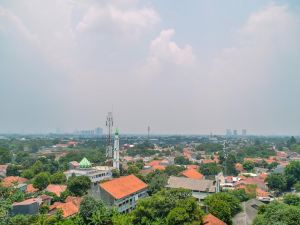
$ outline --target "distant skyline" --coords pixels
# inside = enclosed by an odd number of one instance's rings
[[[100,126],[105,130],[106,113],[113,109],[115,124],[124,133],[147,133],[147,126],[151,125],[151,133],[160,134],[225,134],[227,128],[239,130],[246,129],[248,134],[277,135],[300,135],[300,107],[298,103],[300,95],[300,2],[296,0],[211,1],[151,0],[88,0],[84,1],[76,0],[0,0],[0,133],[42,133],[55,132],[57,128],[69,132],[79,129],[87,129]]]

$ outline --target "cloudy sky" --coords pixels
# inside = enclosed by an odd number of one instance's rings
[[[250,1],[220,0],[193,0],[189,1],[175,0],[109,0],[0,0],[0,132],[52,132],[58,129],[65,131],[73,131],[77,129],[89,129],[98,126],[104,127],[106,112],[113,110],[116,124],[123,133],[145,133],[149,124],[153,133],[191,134],[224,133],[226,128],[239,129],[246,128],[249,133],[266,134],[300,134],[300,1],[284,1],[254,0]]]

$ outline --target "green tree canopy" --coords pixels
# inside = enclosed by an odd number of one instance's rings
[[[82,196],[86,194],[88,189],[90,188],[90,183],[91,183],[90,179],[86,176],[79,176],[75,177],[70,177],[68,181],[67,182],[67,186],[70,192],[74,194],[76,196]]]
[[[50,183],[50,174],[46,172],[42,172],[38,174],[34,177],[33,182],[33,187],[35,188],[39,188],[37,189],[42,190],[46,188]]]

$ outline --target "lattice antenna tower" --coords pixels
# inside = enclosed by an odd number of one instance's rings
[[[228,175],[227,174],[227,160],[228,154],[226,144],[226,140],[224,140],[223,145],[223,151],[225,160],[224,171],[224,176]]]
[[[113,145],[112,138],[113,122],[113,117],[112,112],[108,112],[106,120],[107,134],[107,142],[106,153],[106,157],[107,159],[111,159],[112,157]]]

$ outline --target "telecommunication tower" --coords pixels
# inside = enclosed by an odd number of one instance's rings
[[[113,117],[112,112],[108,112],[106,120],[106,126],[108,130],[107,137],[107,142],[106,153],[106,157],[107,159],[111,159],[112,157],[113,144],[112,143],[112,137],[113,121]]]
[[[119,170],[119,131],[120,130],[116,129],[114,138],[114,142],[113,157],[113,167],[118,170]]]

